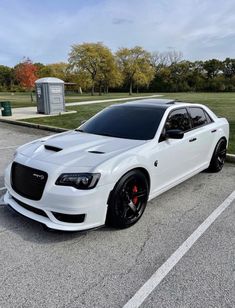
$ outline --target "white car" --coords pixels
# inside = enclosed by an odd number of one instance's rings
[[[5,171],[5,184],[7,191],[3,201],[18,212],[53,229],[72,231],[77,230],[86,230],[107,224],[121,228],[129,227],[139,220],[145,209],[147,201],[152,199],[165,191],[198,173],[206,169],[216,172],[220,171],[224,164],[229,135],[229,126],[226,118],[218,118],[208,107],[198,104],[191,104],[162,99],[150,99],[109,106],[90,119],[75,130],[36,140],[18,148],[13,161]]]

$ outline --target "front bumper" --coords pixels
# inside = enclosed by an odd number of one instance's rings
[[[4,202],[14,209],[14,210],[27,217],[43,224],[52,229],[67,231],[80,231],[95,228],[105,224],[107,209],[107,202],[110,192],[113,188],[113,184],[103,185],[90,190],[78,190],[72,187],[67,187],[52,185],[46,185],[41,199],[38,201],[31,200],[23,197],[15,192],[11,186],[10,175],[10,166],[6,169],[5,176],[5,184],[7,191],[4,197]],[[66,222],[57,219],[53,213],[59,213],[69,215],[85,215],[84,221],[79,223],[75,222]],[[26,204],[29,207],[25,207],[20,204]],[[35,211],[30,210],[30,207],[37,210]],[[44,213],[46,214],[41,216],[40,211]]]

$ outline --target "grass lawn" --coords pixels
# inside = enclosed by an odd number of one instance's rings
[[[101,95],[96,95],[92,96],[89,94],[76,95],[72,94],[66,95],[65,98],[66,103],[71,102],[91,101],[96,100],[114,99],[119,98],[124,98],[129,97],[129,94],[127,93],[107,93],[109,94]],[[131,97],[138,97],[152,95],[157,94],[155,93],[133,93]]]
[[[11,102],[11,106],[15,108],[16,107],[25,107],[36,106],[35,100],[36,102],[35,95],[34,98],[34,103],[31,103],[31,98],[30,93],[20,92],[15,93],[7,92],[0,92],[0,102],[3,101],[7,101]]]
[[[201,103],[206,105],[210,107],[217,115],[226,117],[229,121],[230,125],[230,134],[229,153],[235,153],[235,93],[163,93],[163,98],[169,98],[196,103]],[[71,110],[75,110],[78,112],[76,114],[72,114],[60,116],[55,116],[42,118],[28,119],[26,121],[34,123],[55,126],[64,128],[73,129],[79,126],[82,121],[87,119],[99,111],[113,103],[108,101],[107,103],[103,103],[97,104],[68,107],[67,109]]]
[[[33,104],[31,101],[31,97],[29,92],[19,92],[15,93],[5,92],[0,92],[0,102],[3,101],[10,101],[13,108],[23,107],[27,107],[36,106],[36,98],[34,94],[33,96],[34,100]],[[111,93],[99,96],[100,95],[96,95],[92,96],[86,93],[81,95],[77,94],[71,94],[65,95],[65,99],[66,103],[71,102],[77,102],[86,101],[111,99],[120,98],[124,98],[129,96],[128,93]],[[137,93],[139,94],[134,94],[132,95],[133,97],[138,96],[144,96],[156,94],[157,93]]]

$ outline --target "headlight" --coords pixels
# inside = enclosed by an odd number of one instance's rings
[[[71,186],[75,188],[84,190],[87,189],[91,189],[95,187],[99,181],[100,175],[99,173],[65,173],[60,175],[55,184],[57,185],[66,186]]]

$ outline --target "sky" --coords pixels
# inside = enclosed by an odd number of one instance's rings
[[[102,42],[114,52],[120,47],[126,47],[130,48],[139,45],[150,51],[165,51],[174,50],[181,51],[185,60],[204,60],[214,58],[223,60],[227,57],[235,58],[235,0],[62,0],[0,0],[0,64],[4,65],[13,66],[20,62],[24,57],[28,57],[34,62],[40,62],[45,64],[66,61],[72,45],[87,42]]]

